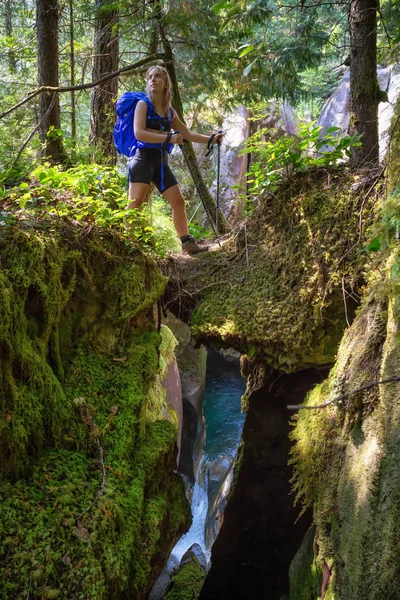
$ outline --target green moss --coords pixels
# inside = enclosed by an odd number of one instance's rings
[[[398,425],[400,421],[399,382],[378,385],[350,396],[333,406],[313,411],[303,410],[295,419],[293,458],[295,470],[294,484],[298,494],[314,512],[314,522],[317,527],[316,544],[319,564],[325,561],[332,567],[332,577],[325,597],[338,600],[381,599],[395,600],[398,595],[397,583],[400,570],[400,548],[398,538],[400,523],[400,483]],[[385,264],[370,276],[370,288],[356,319],[345,335],[340,346],[336,364],[327,381],[310,393],[309,402],[320,403],[338,395],[356,390],[366,384],[398,375],[400,360],[399,325],[397,308],[399,295],[397,268],[398,254],[396,247]]]
[[[334,362],[337,348],[346,325],[342,285],[358,293],[365,262],[365,255],[356,252],[360,240],[359,223],[361,210],[364,224],[372,221],[373,200],[365,199],[362,187],[352,193],[351,188],[358,180],[358,173],[342,168],[297,177],[289,190],[283,188],[259,203],[251,218],[220,251],[208,253],[195,262],[180,264],[174,274],[174,266],[164,265],[170,276],[170,286],[179,290],[183,288],[190,293],[190,305],[196,304],[191,314],[192,333],[198,341],[234,348],[243,353],[255,355],[277,369],[289,372],[315,365],[328,365]],[[353,316],[354,304],[349,296],[346,303],[349,320]]]
[[[165,281],[152,261],[138,252],[133,254],[113,237],[100,236],[94,231],[83,240],[67,230],[62,237],[55,233],[2,229],[0,240],[3,270],[0,275],[0,345],[1,349],[0,390],[1,404],[0,441],[2,453],[0,489],[0,595],[5,600],[22,597],[97,600],[133,596],[139,600],[147,596],[149,589],[171,547],[190,524],[190,512],[181,480],[175,473],[177,426],[162,419],[162,410],[153,415],[150,402],[156,397],[158,407],[165,407],[163,394],[159,398],[160,360],[164,363],[171,358],[160,346],[161,336],[155,329],[152,306],[162,292]]]
[[[176,576],[172,578],[165,599],[168,600],[198,600],[206,575],[197,558],[193,556],[190,562],[184,565]]]
[[[319,598],[322,582],[322,569],[316,562],[314,554],[314,540],[316,531],[315,527],[311,527],[305,536],[302,544],[291,564],[289,573],[290,587],[290,600],[316,600]]]

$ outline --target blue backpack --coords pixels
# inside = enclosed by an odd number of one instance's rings
[[[163,143],[148,143],[137,140],[134,134],[134,113],[139,100],[145,101],[148,107],[147,118],[162,118],[156,112],[150,100],[144,92],[125,92],[118,100],[116,104],[116,110],[118,119],[114,128],[114,143],[119,153],[129,157],[134,156],[137,148],[162,148]],[[169,143],[167,147],[168,154],[172,152],[174,144]],[[173,113],[171,108],[170,115],[170,119],[172,122]]]

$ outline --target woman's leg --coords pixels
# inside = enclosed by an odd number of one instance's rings
[[[173,223],[177,232],[178,236],[181,237],[188,235],[188,225],[186,212],[185,208],[185,204],[179,185],[174,185],[163,192],[162,195],[167,201],[170,205],[172,210],[172,215]]]
[[[178,184],[174,185],[166,190],[162,195],[169,203],[172,209],[172,216],[174,225],[178,235],[181,240],[183,252],[192,255],[207,251],[209,247],[200,247],[192,236],[188,232],[188,224],[184,200]]]
[[[130,202],[127,207],[129,209],[140,209],[142,205],[144,199],[149,189],[149,184],[143,183],[130,183],[129,188],[129,198]]]

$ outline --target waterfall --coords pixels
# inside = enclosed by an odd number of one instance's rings
[[[208,473],[206,460],[204,454],[197,469],[191,504],[192,520],[192,524],[188,532],[181,537],[171,552],[171,556],[179,562],[186,551],[195,543],[199,544],[208,560],[205,538],[205,524],[208,508]]]

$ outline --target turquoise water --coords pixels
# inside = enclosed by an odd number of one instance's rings
[[[228,362],[213,350],[208,350],[207,371],[203,401],[203,408],[206,421],[206,443],[204,448],[206,460],[211,461],[215,460],[222,456],[233,458],[235,456],[240,439],[245,417],[241,412],[240,399],[246,389],[246,380],[240,375],[239,364]]]
[[[209,561],[210,555],[210,550],[206,548],[205,533],[205,527],[208,510],[208,471],[214,462],[226,457],[230,459],[226,464],[226,469],[229,469],[237,451],[245,418],[240,409],[240,400],[246,386],[246,380],[241,377],[238,363],[231,363],[222,358],[216,351],[208,350],[207,367],[204,396],[203,401],[203,410],[206,421],[206,442],[204,448],[204,454],[201,460],[197,471],[192,495],[191,508],[193,520],[190,530],[178,541],[171,554],[174,559],[179,562],[186,551],[195,543],[199,544]],[[221,485],[225,479],[228,470],[220,469],[221,478]]]

